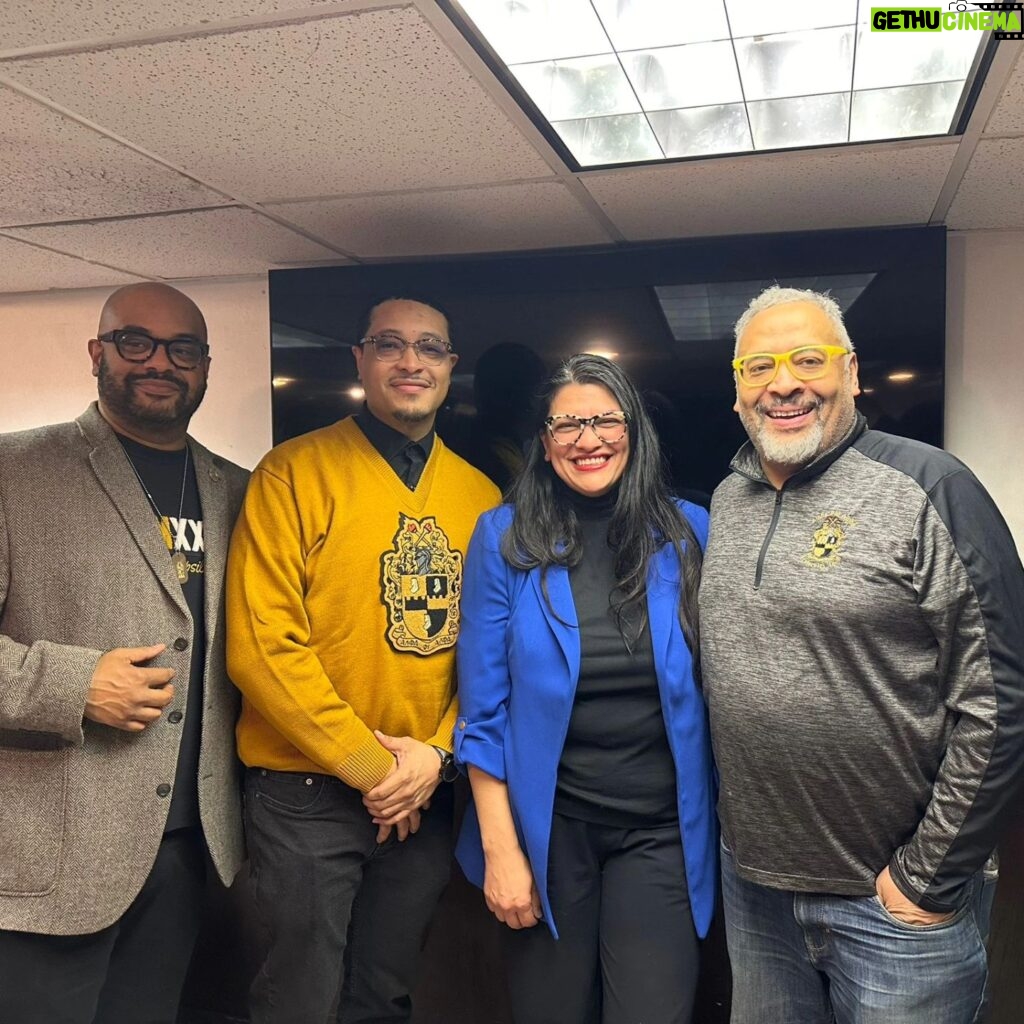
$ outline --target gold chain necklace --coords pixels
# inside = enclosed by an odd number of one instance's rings
[[[164,518],[137,469],[126,447],[122,446],[131,467],[158,521],[162,536],[171,556],[171,561],[180,584],[184,586],[188,581],[189,575],[189,561],[183,552],[173,550],[173,539],[164,522]],[[186,442],[184,463],[177,521],[180,525],[182,517],[184,496],[186,486],[189,463],[190,450]]]

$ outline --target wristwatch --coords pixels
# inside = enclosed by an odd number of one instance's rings
[[[459,773],[454,761],[454,757],[452,753],[439,746],[432,745],[440,760],[439,773],[439,779],[444,782],[453,782],[458,777]]]

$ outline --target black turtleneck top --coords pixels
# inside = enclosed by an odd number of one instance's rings
[[[580,495],[559,483],[560,497],[572,504],[582,531],[583,554],[580,563],[568,571],[580,629],[581,669],[558,774],[554,811],[567,817],[615,827],[640,827],[672,822],[677,816],[675,768],[668,742],[655,671],[649,626],[627,647],[612,605],[618,598],[615,571],[616,552],[609,546],[608,529],[617,498],[617,489],[597,499]],[[630,620],[635,630],[624,625],[630,638],[635,631],[636,612]]]

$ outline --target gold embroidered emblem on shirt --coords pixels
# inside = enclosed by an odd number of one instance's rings
[[[393,548],[381,555],[382,599],[388,614],[386,638],[394,650],[426,655],[453,646],[457,640],[462,576],[462,554],[451,549],[448,538],[432,516],[418,520],[400,513],[398,529],[393,538]]]
[[[841,549],[847,538],[848,533],[856,524],[855,520],[848,516],[835,512],[830,512],[816,517],[817,528],[814,530],[811,550],[804,555],[802,560],[805,565],[818,570],[828,570],[840,564],[842,560]]]

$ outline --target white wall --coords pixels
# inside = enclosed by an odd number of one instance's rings
[[[96,396],[96,380],[91,374],[86,342],[95,335],[101,306],[112,288],[102,288],[0,295],[0,433],[75,418]],[[250,469],[272,444],[269,307],[266,276],[250,278],[175,284],[198,304],[207,320],[212,361],[207,395],[189,430],[210,449]]]
[[[1024,231],[968,232],[949,235],[947,269],[947,334],[945,447],[969,465],[990,492],[1011,528],[1019,551],[1024,552],[1024,328]]]

